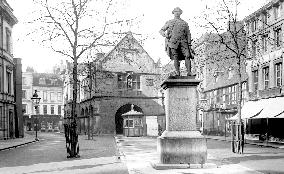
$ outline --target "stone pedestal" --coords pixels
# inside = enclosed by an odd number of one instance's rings
[[[162,85],[165,90],[165,98],[166,120],[166,129],[163,133],[157,140],[157,149],[160,159],[159,164],[154,164],[154,168],[159,168],[160,163],[160,166],[165,166],[165,164],[170,164],[174,168],[179,168],[178,164],[179,165],[187,164],[201,164],[201,166],[206,163],[207,157],[207,151],[206,138],[202,136],[200,132],[196,130],[197,106],[197,101],[198,99],[196,87],[200,82],[199,80],[195,80],[194,76],[189,77],[171,77],[166,80]]]

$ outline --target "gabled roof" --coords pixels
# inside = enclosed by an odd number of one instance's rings
[[[116,46],[107,54],[103,57],[101,59],[102,61],[106,61],[104,60],[107,59],[111,54],[112,53],[117,49],[115,48],[118,48],[124,41],[125,43],[125,40],[129,39],[133,39],[135,43],[137,43],[141,48],[149,57],[150,58],[151,58],[153,62],[154,62],[154,61],[145,50],[133,35],[131,31],[128,31],[124,38],[122,38]]]
[[[107,61],[109,61],[112,59],[118,59],[122,57],[120,56],[113,56],[117,53],[121,53],[122,52],[127,53],[127,51],[133,51],[136,55],[141,57],[143,54],[143,58],[146,58],[148,64],[150,63],[152,67],[148,69],[151,69],[153,72],[155,68],[155,63],[154,61],[144,49],[141,45],[134,37],[132,33],[132,32],[129,31],[125,36],[125,37],[121,39],[117,45],[105,56],[99,59],[103,66],[106,65]],[[129,60],[132,62],[138,65],[140,62],[141,64],[141,60],[137,59],[138,60]],[[127,48],[125,47],[127,43],[129,47]],[[124,57],[124,60],[126,60],[127,57]],[[129,70],[124,70],[127,71],[132,71],[131,69]],[[119,49],[121,49],[121,52],[119,52]],[[130,57],[133,58],[135,57]],[[122,61],[121,63],[123,63]],[[145,68],[144,66],[143,68]]]

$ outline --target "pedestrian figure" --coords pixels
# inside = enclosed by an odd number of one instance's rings
[[[181,19],[180,16],[182,14],[182,10],[178,7],[176,7],[172,12],[174,15],[174,19],[167,21],[160,31],[159,33],[164,37],[165,37],[165,48],[167,53],[170,58],[170,59],[174,60],[174,64],[176,73],[175,76],[180,76],[180,62],[181,60],[185,60],[185,64],[187,71],[187,76],[191,76],[192,75],[191,70],[191,60],[189,59],[193,59],[193,51],[191,48],[191,34],[189,28],[188,23]]]

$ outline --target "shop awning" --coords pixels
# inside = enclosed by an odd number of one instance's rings
[[[277,115],[273,118],[284,118],[284,111],[278,115]]]
[[[249,101],[245,103],[244,104],[241,110],[241,119],[245,119],[252,118],[257,116],[263,111],[264,107],[263,102],[260,100],[256,101]],[[228,120],[237,120],[239,116],[238,113],[232,117],[227,119]]]
[[[255,119],[262,118],[284,118],[283,111],[284,113],[284,97],[274,97],[276,98],[263,99],[259,100],[263,102],[264,107],[262,112],[258,115],[254,117],[252,117],[252,119],[255,118]]]

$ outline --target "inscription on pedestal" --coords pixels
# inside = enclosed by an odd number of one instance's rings
[[[175,88],[171,88],[167,89],[165,94],[166,98],[166,115],[168,122],[166,123],[168,132],[169,131],[183,131],[196,130],[196,102],[197,98],[196,91],[195,87],[191,86],[189,87]]]

